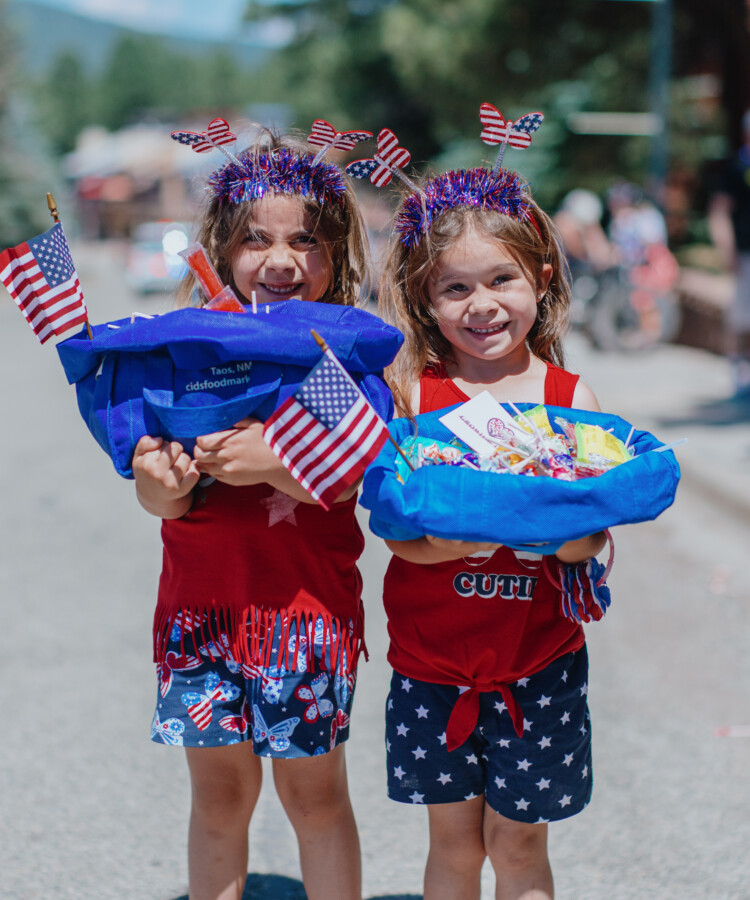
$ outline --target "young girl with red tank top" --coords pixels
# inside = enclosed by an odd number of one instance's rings
[[[591,791],[590,727],[587,705],[587,659],[582,627],[562,617],[559,588],[547,575],[542,556],[495,545],[425,537],[407,541],[386,541],[394,554],[383,582],[393,673],[386,715],[389,795],[395,800],[428,805],[430,842],[424,885],[424,898],[480,897],[480,871],[488,855],[506,897],[552,898],[553,886],[547,851],[547,822],[575,814],[587,804]],[[569,288],[556,229],[514,173],[480,168],[432,177],[401,203],[380,297],[381,313],[404,331],[405,344],[390,371],[389,381],[402,416],[447,408],[488,390],[498,401],[527,402],[599,410],[595,396],[580,379],[564,370],[561,340],[567,324]],[[581,562],[601,551],[606,538],[600,533],[561,545],[556,555],[564,564]]]

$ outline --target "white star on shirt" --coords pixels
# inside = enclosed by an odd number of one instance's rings
[[[583,684],[580,689],[580,694],[583,698],[583,696],[587,696],[588,692],[588,686],[587,684]]]
[[[509,748],[510,744],[510,740],[508,739],[500,739],[497,741],[497,745],[502,748]]]
[[[470,794],[465,796],[463,800],[467,800],[476,799],[479,795],[476,794],[472,792]]]
[[[467,763],[470,764],[478,764],[478,759],[475,754],[471,753],[473,754],[466,756]]]
[[[447,738],[445,730],[441,735],[438,736],[438,739],[441,745],[446,745],[447,743]]]
[[[583,779],[587,778],[588,774],[588,767],[589,766],[585,765],[581,773]]]
[[[519,770],[528,771],[532,764],[528,760],[524,759],[525,760],[517,760],[517,767]]]
[[[403,723],[397,726],[397,735],[405,737],[410,729]]]
[[[568,672],[566,671],[562,674],[561,679],[564,683],[567,683],[568,676]]]
[[[386,740],[386,748],[387,752],[390,752],[391,748],[391,744],[389,740]]]
[[[571,719],[570,713],[566,710],[560,720],[562,725],[570,723]]]
[[[517,810],[527,810],[529,806],[529,802],[522,798],[521,800],[515,802]]]
[[[296,500],[278,489],[275,489],[273,494],[267,498],[263,498],[260,502],[268,510],[269,516],[268,526],[269,528],[280,522],[287,521],[291,524],[296,526],[297,522],[294,510],[300,501]]]
[[[538,744],[542,750],[551,746],[551,740],[549,737],[543,736],[541,740],[538,743]]]
[[[437,779],[444,787],[447,782],[452,782],[452,778],[450,774],[443,773],[441,772]]]
[[[558,801],[561,806],[562,807],[566,807],[564,806],[570,805],[572,799],[570,795],[564,795],[562,799]]]
[[[501,778],[498,776],[495,777],[495,782],[496,786],[498,789],[502,789],[506,788],[506,782],[504,778]]]
[[[387,705],[387,710],[389,711],[393,709],[393,699],[389,697]]]
[[[419,745],[415,750],[411,751],[414,756],[415,756],[415,760],[420,759],[424,759],[426,756],[426,751],[422,749]]]
[[[550,780],[542,778],[536,784],[540,791],[547,789],[549,789],[550,785]]]
[[[422,705],[415,710],[418,718],[427,718],[429,710]]]
[[[500,701],[496,701],[494,705],[498,713],[500,714],[507,709],[507,707],[505,703]]]
[[[525,687],[528,685],[529,679],[527,678],[520,678],[516,683],[517,686],[521,687]]]
[[[524,718],[523,721],[523,730],[524,732],[528,730],[530,731],[533,724],[533,722],[528,720]]]
[[[409,799],[415,804],[423,802],[424,794],[420,794],[415,790],[410,796],[409,794]]]
[[[551,698],[543,694],[537,702],[541,709],[551,704]]]
[[[394,768],[394,777],[398,778],[400,780],[403,778],[406,773],[404,771],[400,766]]]
[[[563,763],[564,765],[569,767],[572,763],[574,756],[574,754],[566,754],[564,758]]]
[[[402,690],[406,691],[408,693],[412,687],[413,686],[407,677],[406,679],[402,679]]]

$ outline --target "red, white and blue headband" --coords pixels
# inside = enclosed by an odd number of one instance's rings
[[[496,107],[484,102],[480,107],[479,115],[483,128],[480,137],[485,144],[499,146],[499,151],[492,171],[482,167],[465,170],[452,170],[428,180],[420,189],[399,170],[401,166],[408,164],[410,157],[409,151],[399,146],[394,133],[385,129],[378,135],[378,151],[371,160],[359,160],[347,166],[347,173],[359,178],[369,177],[376,186],[387,185],[395,174],[411,188],[412,192],[403,202],[394,228],[409,251],[414,249],[439,215],[449,209],[459,207],[476,207],[500,212],[519,221],[529,222],[540,235],[540,229],[533,215],[531,201],[523,183],[514,172],[500,168],[506,146],[523,149],[530,145],[533,133],[539,129],[544,117],[538,112],[527,114],[514,121],[506,121]]]
[[[231,203],[240,203],[246,200],[259,199],[268,194],[294,194],[311,198],[322,204],[342,204],[347,187],[341,171],[337,166],[323,161],[324,154],[330,149],[347,150],[353,148],[358,142],[372,137],[371,132],[339,132],[329,123],[321,119],[315,121],[308,142],[321,148],[316,155],[285,148],[280,148],[263,153],[247,151],[236,156],[224,146],[236,140],[225,119],[217,118],[210,122],[206,132],[172,132],[172,138],[200,153],[219,148],[229,161],[209,177],[208,184],[214,195]]]

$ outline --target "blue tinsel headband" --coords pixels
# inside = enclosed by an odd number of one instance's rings
[[[343,204],[346,186],[342,173],[335,165],[323,162],[315,162],[312,154],[281,148],[266,153],[244,152],[211,175],[207,182],[215,196],[233,203],[240,203],[246,200],[259,199],[268,194],[293,194],[308,197],[321,204]]]
[[[475,207],[500,212],[518,221],[530,223],[540,235],[539,227],[533,215],[533,207],[524,184],[514,172],[504,169],[494,172],[481,167],[464,170],[450,170],[427,181],[421,191],[410,194],[403,203],[395,223],[395,229],[405,247],[410,251],[417,246],[436,218],[446,210],[458,207]]]

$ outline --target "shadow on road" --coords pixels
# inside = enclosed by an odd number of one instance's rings
[[[718,426],[730,426],[750,421],[750,394],[740,397],[724,398],[699,404],[687,410],[681,415],[673,417],[665,416],[660,418],[660,424],[671,426],[705,425]]]
[[[295,879],[272,874],[252,874],[248,875],[241,900],[307,900],[307,896],[301,882]],[[370,898],[370,900],[422,900],[421,895],[409,894],[394,895],[390,894]],[[188,895],[182,895],[173,900],[189,900]]]

